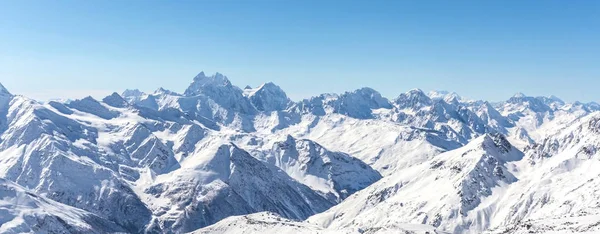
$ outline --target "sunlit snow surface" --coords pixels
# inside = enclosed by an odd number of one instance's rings
[[[130,90],[98,100],[89,97],[78,100],[40,103],[25,97],[13,95],[0,85],[0,231],[10,233],[87,233],[91,232],[176,233],[196,231],[200,233],[396,233],[401,232],[428,233],[595,232],[598,221],[598,155],[600,140],[599,104],[565,103],[554,97],[528,97],[520,94],[503,103],[494,103],[465,99],[454,93],[433,92],[428,95],[416,88],[389,101],[371,88],[364,88],[341,94],[325,94],[296,102],[291,101],[277,85],[270,83],[243,90],[233,85],[221,73],[210,76],[200,73],[182,94],[160,88],[152,93]]]

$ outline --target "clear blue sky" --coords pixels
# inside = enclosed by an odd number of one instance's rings
[[[412,88],[450,90],[473,99],[504,100],[519,91],[529,95],[556,95],[566,100],[600,101],[600,1],[384,1],[240,0],[177,0],[173,1],[118,0],[28,1],[0,0],[0,81],[12,92],[37,98],[99,96],[106,93],[132,88],[150,91],[160,87],[182,92],[199,71],[225,73],[237,86],[256,85],[269,81],[279,84],[294,100],[326,92],[341,92],[368,86],[391,98]]]

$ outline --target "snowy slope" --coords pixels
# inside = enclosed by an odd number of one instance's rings
[[[329,228],[346,228],[350,227],[363,228],[373,226],[392,227],[398,223],[428,224],[447,232],[460,233],[470,231],[476,233],[485,230],[488,225],[487,221],[477,209],[487,197],[492,196],[493,189],[515,182],[516,178],[507,167],[508,162],[518,160],[523,156],[521,152],[511,146],[505,138],[500,135],[485,135],[473,141],[464,147],[441,154],[433,159],[424,163],[398,171],[361,191],[351,196],[340,204],[325,212],[311,217],[308,221]]]
[[[154,210],[157,217],[149,228],[166,231],[181,232],[191,231],[214,223],[229,216],[246,214],[264,211],[271,211],[291,219],[304,219],[311,215],[325,210],[334,204],[309,188],[288,177],[285,173],[272,169],[233,144],[226,144],[220,145],[212,142],[197,153],[193,159],[185,159],[181,169],[169,174],[158,176],[148,185],[140,183],[140,189],[144,188],[145,197],[144,201]]]
[[[293,178],[317,191],[334,195],[337,202],[341,201],[349,195],[366,187],[380,179],[381,175],[366,164],[358,159],[344,153],[330,151],[313,141],[309,140],[299,140],[289,136],[285,141],[275,143],[272,150],[268,152],[265,160],[275,165],[280,168]]]
[[[368,233],[390,234],[401,233],[430,234],[443,233],[428,225],[408,224],[400,224],[392,228],[373,227],[362,229],[346,228],[348,229],[327,229],[305,222],[301,222],[285,219],[271,213],[258,213],[250,215],[230,217],[214,225],[192,232],[192,233],[197,234],[219,233],[224,234],[235,234],[244,233],[248,234],[255,233],[290,233],[313,234],[335,234],[339,233],[346,234],[360,234]]]
[[[49,200],[5,179],[0,178],[0,233],[95,233],[118,232],[124,232],[124,230],[116,224],[101,218],[91,213]]]

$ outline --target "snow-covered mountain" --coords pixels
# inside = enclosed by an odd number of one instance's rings
[[[94,214],[56,202],[35,194],[10,181],[0,178],[0,233],[89,233],[126,232],[117,224],[101,218]]]
[[[454,233],[463,233],[471,230],[476,233],[487,229],[487,221],[479,214],[478,209],[493,193],[494,188],[509,185],[517,180],[508,168],[510,162],[519,160],[523,157],[523,153],[511,146],[509,142],[502,136],[498,134],[488,134],[474,140],[464,147],[441,154],[430,160],[397,172],[353,195],[334,208],[310,218],[309,222],[332,228],[343,228],[354,227],[358,228],[377,227],[391,228],[395,224],[394,220],[400,220],[404,222],[426,224]]]
[[[280,168],[293,178],[317,191],[333,195],[335,200],[339,202],[344,199],[349,195],[361,190],[380,179],[381,175],[362,161],[347,154],[339,152],[331,152],[312,140],[299,140],[289,136],[284,142],[276,142],[271,152],[269,152],[265,160],[275,165]]]
[[[7,232],[64,232],[182,233],[196,230],[200,233],[306,232],[310,233],[396,233],[400,231],[448,233],[522,231],[527,226],[533,230],[595,230],[592,221],[600,215],[596,211],[595,156],[600,143],[598,103],[567,103],[555,97],[530,97],[520,94],[500,103],[465,99],[454,93],[411,90],[390,101],[369,87],[338,94],[324,94],[294,103],[279,86],[272,83],[240,89],[219,73],[208,76],[201,71],[183,93],[160,89],[147,93],[135,89],[112,94],[99,101],[91,97],[65,102],[51,101],[43,103],[13,94],[0,85],[0,190],[0,230]],[[550,220],[576,220],[568,225],[557,225]]]

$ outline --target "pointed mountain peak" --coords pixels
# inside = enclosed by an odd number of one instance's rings
[[[199,74],[195,76],[193,80],[194,82],[198,82],[202,84],[207,84],[211,83],[216,84],[228,84],[229,82],[228,78],[222,74],[218,72],[210,76],[206,76],[204,72],[203,71],[199,73]]]
[[[296,144],[296,139],[290,135],[287,135],[285,140],[283,141],[278,141],[274,143],[273,148],[273,149],[277,150],[288,150],[294,148]]]
[[[381,95],[379,92],[369,87],[364,87],[359,89],[358,89],[351,92],[347,92],[346,95],[360,95],[366,98],[371,99],[379,103],[388,103],[389,101],[383,97]],[[385,106],[389,106],[389,104],[388,104]]]
[[[128,106],[128,104],[127,102],[122,96],[115,92],[112,93],[112,94],[102,99],[103,102],[111,106],[120,108]]]
[[[354,91],[360,93],[379,94],[380,93],[372,88],[368,87],[363,87],[361,88],[360,88]]]
[[[554,95],[550,95],[548,98],[551,100],[561,103],[564,103],[564,101],[558,97]]]
[[[345,93],[342,97],[350,98],[349,101],[356,103],[361,101],[363,105],[371,109],[377,109],[382,108],[391,109],[392,107],[388,99],[383,97],[379,92],[369,87],[364,87],[354,91]]]
[[[124,97],[138,97],[143,95],[146,94],[138,89],[126,89],[126,90],[122,92],[121,96]]]
[[[425,94],[422,90],[418,88],[413,88],[415,89],[412,89],[406,92],[406,94],[419,95],[425,95]]]
[[[244,89],[246,90],[251,89],[253,88],[249,85],[246,85]]]
[[[403,95],[412,98],[416,98],[422,100],[427,100],[431,101],[431,98],[427,95],[420,89],[416,88],[417,89],[412,89],[401,95],[401,96]]]
[[[409,108],[418,109],[422,107],[432,105],[432,99],[428,96],[420,89],[412,89],[407,92],[402,94],[397,98],[396,97],[395,103],[399,105],[400,108]]]
[[[263,84],[257,89],[270,89],[283,90],[280,87],[272,82],[268,82]]]
[[[456,93],[452,92],[444,97],[443,100],[448,103],[454,104],[458,103],[463,100],[461,96],[460,96]]]
[[[193,81],[190,85],[185,91],[185,95],[196,95],[203,92],[201,91],[207,87],[226,87],[231,88],[232,86],[231,82],[229,81],[227,77],[220,73],[216,73],[210,76],[206,76],[204,72],[200,72],[199,74],[194,77]]]
[[[439,100],[443,100],[446,102],[450,104],[455,104],[464,101],[464,99],[459,95],[455,92],[451,92],[443,90],[433,90],[428,93],[427,96],[436,101]]]
[[[445,96],[450,94],[450,92],[449,91],[441,90],[433,90],[427,93],[428,96],[433,99],[443,99]]]
[[[286,138],[285,142],[288,143],[295,144],[296,138],[292,137],[291,135],[287,135]]]
[[[255,89],[249,89],[245,90],[245,94],[249,99],[256,109],[262,111],[274,111],[283,110],[290,106],[291,100],[287,96],[285,92],[278,86],[271,82],[267,82]]]
[[[91,96],[87,96],[85,97],[84,98],[79,100],[80,101],[96,102],[99,102]]]
[[[519,92],[515,94],[511,97],[516,98],[520,98],[527,97],[524,93],[520,92]]]
[[[522,159],[523,154],[514,147],[506,138],[503,134],[497,133],[488,133],[482,136],[478,142],[480,142],[483,149],[489,152],[491,150],[500,154],[501,155],[495,155],[506,161],[513,161]]]
[[[161,87],[157,89],[154,93],[156,95],[179,95],[178,93],[165,89]]]
[[[2,84],[1,82],[0,84],[0,95],[12,96],[12,95]]]

